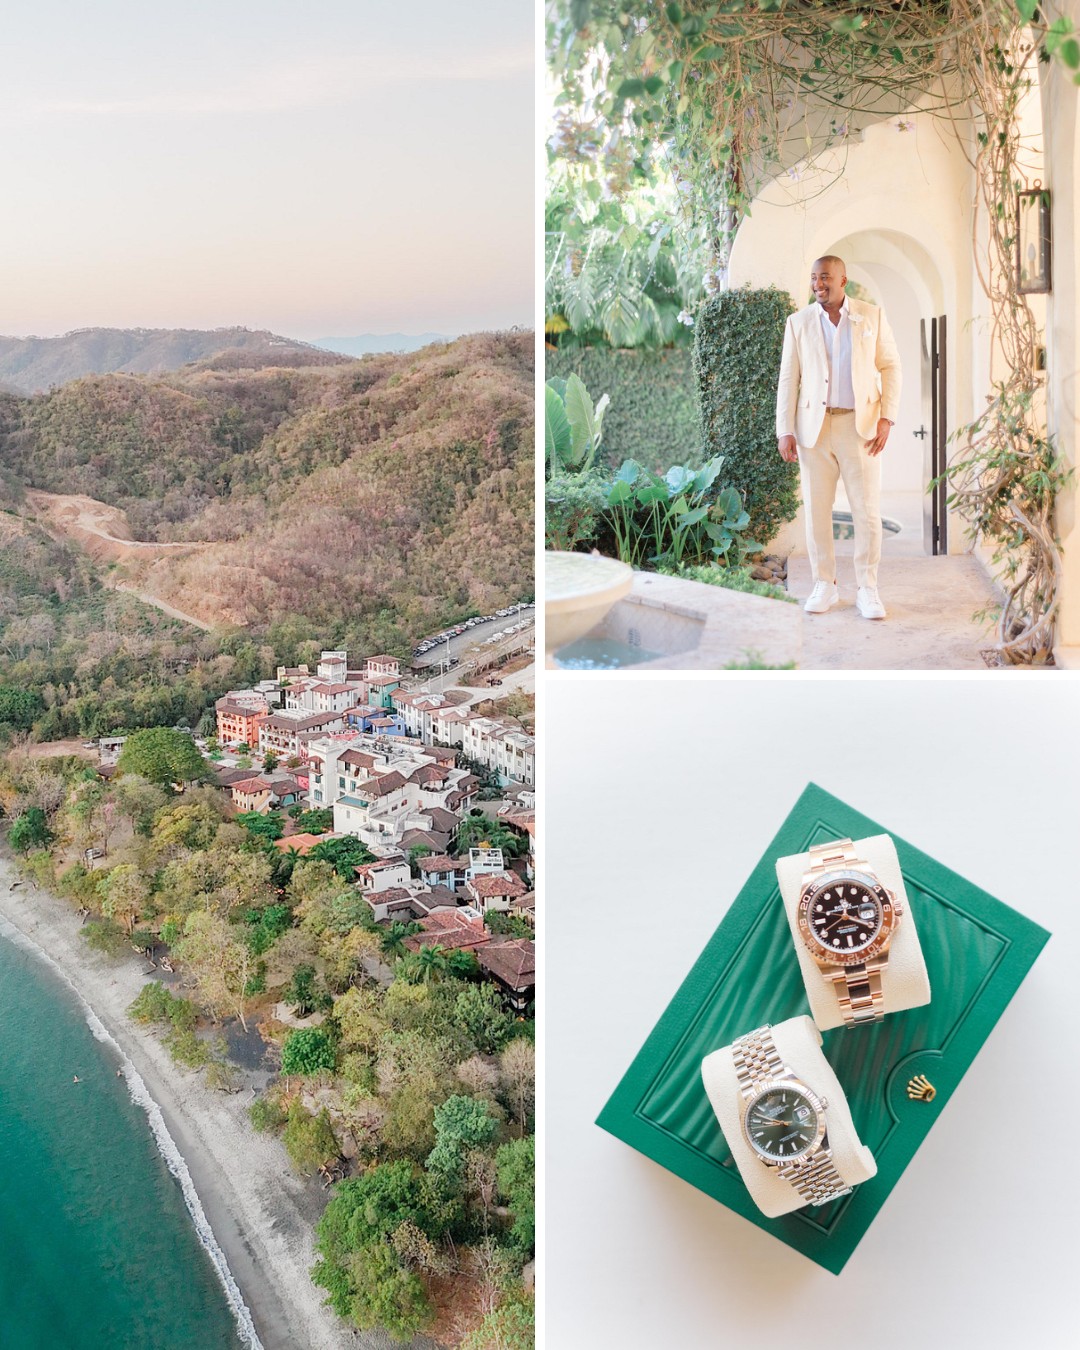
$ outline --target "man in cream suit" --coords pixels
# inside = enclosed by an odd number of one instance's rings
[[[815,585],[804,607],[808,613],[824,613],[839,600],[835,566],[832,514],[838,478],[842,477],[853,515],[858,611],[867,619],[885,619],[885,610],[877,591],[877,571],[881,553],[880,458],[899,407],[901,377],[898,350],[882,309],[846,296],[846,267],[840,258],[828,255],[813,262],[810,281],[816,301],[787,320],[777,396],[777,435],[780,456],[787,462],[799,462],[803,501],[807,520],[807,545]]]

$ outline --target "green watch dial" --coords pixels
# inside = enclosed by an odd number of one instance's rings
[[[816,1137],[818,1126],[817,1112],[806,1096],[795,1088],[784,1087],[769,1090],[753,1101],[747,1114],[745,1130],[752,1147],[764,1158],[771,1161],[782,1161],[796,1157],[810,1148]]]

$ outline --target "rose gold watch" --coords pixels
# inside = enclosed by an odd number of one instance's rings
[[[834,985],[843,1022],[849,1026],[882,1020],[885,1010],[880,975],[887,965],[890,944],[904,910],[894,894],[882,885],[869,863],[859,857],[852,840],[842,839],[810,848],[811,865],[803,877],[798,906],[799,935],[824,978]]]

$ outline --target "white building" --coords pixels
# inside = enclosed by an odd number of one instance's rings
[[[406,829],[432,830],[436,822],[454,821],[472,805],[478,784],[472,773],[435,756],[426,748],[401,739],[358,735],[326,737],[312,743],[309,748],[309,804],[313,807],[334,807],[334,831],[355,835],[370,846],[384,849],[398,844]]]
[[[312,740],[343,728],[344,724],[343,715],[338,712],[309,713],[301,709],[283,709],[270,716],[259,728],[259,751],[264,755],[271,750],[280,757],[298,755],[305,751]]]
[[[503,784],[517,783],[532,785],[535,780],[535,739],[523,730],[519,724],[510,719],[498,719],[474,714],[461,724],[462,750],[466,755],[496,772]]]

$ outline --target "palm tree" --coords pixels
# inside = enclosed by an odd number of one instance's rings
[[[457,978],[468,978],[476,976],[479,971],[479,964],[475,955],[472,951],[460,948],[447,952],[446,961],[446,972],[450,975]]]
[[[404,938],[421,931],[419,923],[394,921],[387,929],[382,930],[381,941],[381,948],[384,954],[392,957],[405,958],[407,950],[404,944]]]
[[[398,961],[396,968],[397,974],[411,984],[429,984],[439,979],[447,970],[448,966],[446,949],[436,945],[428,945],[415,952],[409,952]]]

